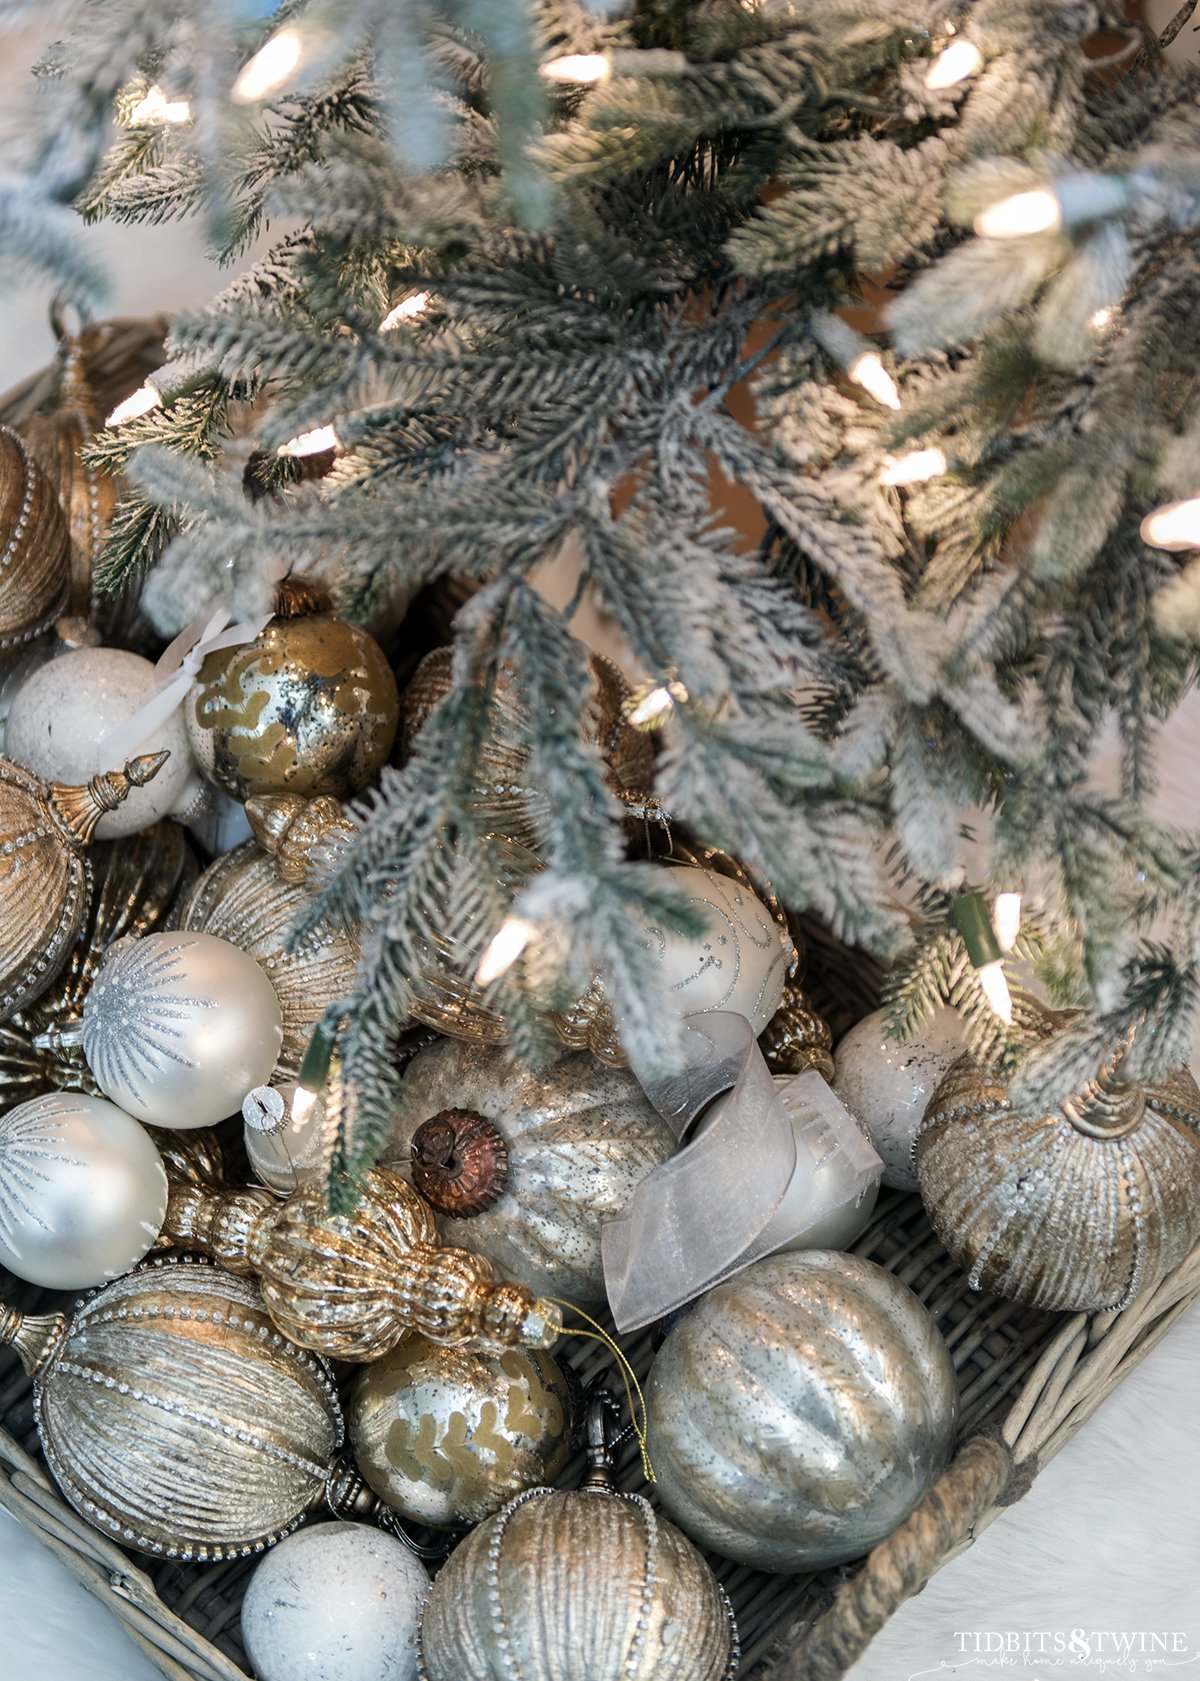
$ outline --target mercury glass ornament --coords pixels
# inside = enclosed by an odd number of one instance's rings
[[[406,1172],[437,1213],[442,1238],[485,1254],[500,1271],[542,1295],[565,1297],[587,1307],[603,1303],[605,1293],[600,1241],[602,1222],[624,1211],[640,1180],[674,1151],[675,1138],[629,1071],[607,1067],[585,1054],[568,1055],[535,1072],[521,1066],[500,1051],[443,1040],[418,1053],[409,1065],[397,1098],[391,1133],[381,1160]]]
[[[207,933],[158,933],[119,942],[108,952],[85,1002],[81,1030],[84,1053],[100,1090],[145,1123],[172,1128],[205,1127],[239,1111],[247,1091],[266,1082],[274,1068],[282,1038],[281,1012],[272,985],[255,960],[228,942]]]
[[[332,615],[328,595],[295,578],[280,585],[275,617],[253,642],[207,655],[182,709],[195,756],[205,776],[242,801],[256,794],[287,793],[348,797],[368,785],[386,761],[396,731],[399,701],[394,676],[379,646],[367,632]]]
[[[0,1119],[0,1261],[19,1277],[53,1290],[99,1285],[135,1267],[156,1240],[167,1206],[167,1177],[159,1154],[144,1128],[112,1103],[81,1093],[53,1093],[24,1102]]]
[[[337,1522],[306,1527],[282,1540],[256,1565],[241,1606],[241,1629],[248,1656],[258,1681],[417,1681],[417,1627],[419,1610],[431,1585],[425,1569],[401,1542],[364,1524]]]
[[[700,1553],[639,1494],[614,1492],[607,1455],[593,1440],[589,1454],[593,1467],[579,1491],[528,1490],[470,1533],[440,1570],[422,1614],[419,1635],[422,1681],[608,1681],[731,1681],[739,1656],[735,1624],[726,1597]]]
[[[108,1285],[80,1305],[71,1319],[61,1314],[30,1318],[0,1307],[0,1341],[16,1348],[34,1381],[35,1420],[45,1458],[65,1498],[84,1518],[127,1548],[184,1560],[214,1560],[256,1552],[295,1526],[307,1511],[323,1506],[366,1513],[376,1504],[359,1479],[334,1459],[344,1434],[335,1385],[325,1362],[279,1335],[266,1312],[257,1286],[199,1261],[151,1264]]]
[[[179,887],[193,869],[182,830],[174,823],[162,823],[120,842],[99,843],[89,853],[93,885],[87,917],[57,977],[46,990],[0,1025],[0,1111],[45,1092],[68,1089],[96,1093],[96,1087],[74,1030],[81,1019],[84,1002],[108,948],[123,936],[145,934],[161,926],[172,910]]]
[[[489,1262],[463,1249],[439,1247],[433,1212],[398,1175],[377,1169],[364,1174],[352,1213],[329,1214],[325,1184],[304,1186],[280,1205],[266,1189],[224,1193],[181,1184],[172,1187],[162,1241],[205,1250],[230,1270],[258,1272],[269,1311],[279,1328],[296,1342],[342,1360],[376,1360],[412,1329],[442,1343],[478,1342],[487,1347],[550,1347],[561,1332],[561,1310],[517,1285],[495,1280]]]
[[[0,1022],[7,1019],[50,986],[59,973],[84,922],[89,907],[90,873],[82,851],[91,843],[99,817],[117,807],[134,787],[141,787],[157,773],[167,757],[163,753],[142,756],[79,787],[44,784],[20,767],[0,758]]]
[[[914,1156],[915,1138],[927,1106],[948,1068],[963,1052],[962,1024],[956,1011],[941,1008],[913,1037],[901,1044],[886,1033],[887,1012],[878,1009],[851,1029],[838,1044],[833,1090],[863,1125],[884,1163],[883,1183],[902,1190],[917,1190]]]
[[[347,1428],[359,1470],[381,1500],[407,1518],[422,1525],[453,1528],[478,1523],[526,1488],[554,1482],[567,1459],[573,1430],[572,1392],[565,1373],[549,1352],[511,1349],[496,1353],[437,1344],[411,1333],[385,1356],[364,1366],[355,1380],[348,1405]]]
[[[957,1384],[948,1350],[929,1314],[909,1289],[883,1268],[860,1257],[827,1251],[802,1251],[766,1258],[711,1292],[677,1322],[655,1359],[646,1387],[648,1443],[662,1506],[698,1544],[757,1569],[789,1573],[820,1569],[861,1556],[891,1533],[915,1507],[949,1459],[957,1420]]]
[[[198,880],[181,907],[177,922],[181,930],[204,932],[229,942],[255,958],[269,978],[280,1006],[283,1037],[272,1078],[279,1083],[294,1081],[314,1027],[331,999],[347,996],[352,990],[361,951],[357,933],[329,926],[295,944],[291,937],[298,919],[312,900],[305,878],[313,853],[317,851],[327,823],[353,833],[333,799],[306,801],[293,795],[255,799],[246,807],[256,838],[215,860]]]
[[[503,670],[492,694],[489,724],[475,767],[475,781],[467,798],[482,827],[534,851],[551,815],[547,796],[528,774],[531,720],[513,672]],[[625,710],[630,691],[618,668],[602,655],[592,654],[589,659],[593,686],[583,705],[581,723],[584,739],[598,747],[605,762],[608,782],[613,791],[646,794],[653,781],[654,754],[648,735],[627,725]],[[453,648],[435,649],[424,657],[402,695],[397,746],[402,764],[410,756],[421,727],[453,687]]]
[[[256,1176],[267,1187],[283,1197],[325,1175],[336,1139],[335,1119],[323,1101],[323,1093],[314,1094],[290,1082],[280,1087],[258,1086],[246,1095],[242,1107],[246,1155]]]
[[[22,438],[8,427],[0,426],[0,650],[19,648],[49,630],[66,605],[70,583],[70,541],[68,529],[52,485]]]
[[[1013,1107],[1004,1082],[963,1056],[940,1083],[916,1138],[916,1162],[921,1191],[933,1227],[974,1288],[1044,1309],[1089,1312],[1122,1308],[1176,1266],[1200,1237],[1200,1089],[1187,1069],[1179,1069],[1158,1085],[1142,1086],[1109,1067],[1078,1096],[1047,1112]],[[1047,1031],[1068,1018],[1047,1011]]]
[[[65,651],[33,672],[13,696],[9,712],[6,737],[7,754],[45,781],[81,783],[109,767],[102,743],[108,733],[127,721],[158,687],[154,664],[139,655],[119,648],[81,647]],[[99,841],[128,836],[170,814],[185,819],[207,795],[197,772],[182,719],[177,712],[137,744],[141,752],[170,755],[150,784],[134,789],[120,807],[100,817],[95,833]]]

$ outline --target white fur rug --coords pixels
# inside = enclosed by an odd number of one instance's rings
[[[990,1674],[1040,1681],[1062,1677],[1200,1674],[1200,1454],[1197,1450],[1197,1395],[1200,1391],[1200,1308],[1193,1308],[1042,1474],[1029,1493],[900,1611],[853,1672],[853,1681],[904,1681],[933,1674],[982,1679]],[[0,1513],[0,1621],[5,1676],[31,1681],[157,1681],[159,1673],[123,1634],[116,1620],[5,1514]],[[1129,1636],[1175,1635],[1174,1652],[1143,1654],[1136,1669],[1127,1655]],[[998,1643],[1018,1636],[1031,1655],[1000,1665]],[[1096,1639],[1097,1633],[1126,1640],[1125,1647]]]

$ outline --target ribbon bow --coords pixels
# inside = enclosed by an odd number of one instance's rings
[[[171,642],[155,665],[156,689],[135,713],[104,736],[98,746],[105,763],[121,763],[139,751],[166,723],[183,702],[207,654],[253,641],[271,620],[271,611],[254,619],[230,625],[231,613],[222,607],[209,615],[201,614]]]

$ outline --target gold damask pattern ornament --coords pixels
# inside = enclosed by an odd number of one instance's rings
[[[47,785],[7,759],[0,759],[0,1021],[5,1021],[49,987],[60,972],[85,920],[92,881],[84,850],[91,842],[99,817],[124,801],[131,787],[142,786],[154,776],[168,756],[160,752],[135,758],[121,770],[94,777],[84,786]]]
[[[330,597],[314,585],[293,578],[279,585],[275,616],[254,641],[208,654],[184,704],[184,716],[197,762],[205,776],[240,801],[260,794],[351,795],[368,786],[387,759],[396,731],[399,703],[395,680],[382,650],[367,632],[332,615]]]
[[[355,1380],[348,1407],[348,1432],[359,1470],[380,1499],[410,1521],[434,1527],[456,1527],[481,1522],[526,1488],[553,1482],[566,1462],[574,1424],[571,1386],[562,1368],[547,1351],[508,1349],[498,1354],[437,1344],[417,1335],[408,1335],[386,1356],[365,1366]]]

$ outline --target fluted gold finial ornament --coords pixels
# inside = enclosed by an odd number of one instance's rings
[[[101,815],[122,802],[131,788],[151,780],[168,755],[160,752],[128,761],[123,770],[104,773],[82,786],[47,785],[13,762],[0,757],[0,1021],[6,1020],[52,985],[85,921],[91,892],[90,870],[83,855]]]
[[[342,1361],[365,1361],[381,1357],[412,1329],[441,1344],[476,1343],[486,1347],[550,1348],[561,1332],[560,1308],[518,1285],[496,1279],[489,1261],[467,1250],[439,1245],[434,1215],[416,1191],[397,1174],[376,1168],[364,1176],[360,1201],[351,1214],[330,1214],[323,1185],[303,1186],[282,1204],[267,1190],[224,1192],[183,1184],[173,1186],[161,1240],[180,1247],[200,1247],[232,1272],[257,1272],[266,1304],[277,1327],[296,1343]]]

